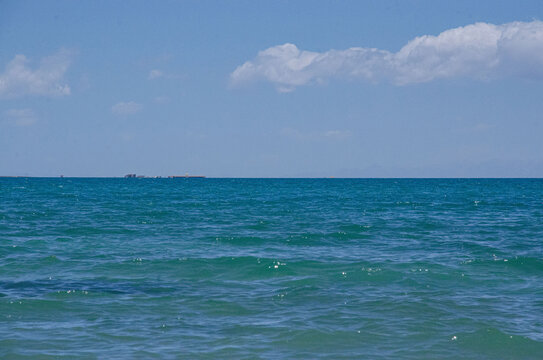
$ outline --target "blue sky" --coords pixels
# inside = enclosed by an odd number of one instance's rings
[[[501,177],[543,176],[543,37],[543,1],[425,1],[224,1],[0,1],[0,175],[65,176],[121,176],[129,172],[147,175],[198,174],[220,177]]]

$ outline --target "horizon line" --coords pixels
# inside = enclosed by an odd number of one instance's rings
[[[285,179],[328,179],[332,180],[337,179],[339,180],[344,179],[543,179],[543,177],[522,177],[524,176],[498,177],[472,176],[462,177],[443,177],[439,176],[433,177],[410,177],[406,176],[392,177],[367,176],[361,177],[341,177],[331,176],[327,177],[323,176],[319,177],[299,177],[295,176],[275,177],[249,177],[215,176],[217,177],[207,176],[188,177],[182,176],[172,178],[168,176],[149,176],[128,178],[124,176],[45,176],[23,175],[0,175],[0,179],[15,178],[55,179],[121,179],[152,180],[161,180],[165,179],[169,180],[196,179],[204,180],[207,179]]]

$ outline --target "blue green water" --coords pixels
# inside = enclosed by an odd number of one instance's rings
[[[461,180],[285,179],[0,179],[0,358],[57,359],[63,358],[268,359],[295,358],[358,359],[543,359],[543,180]]]

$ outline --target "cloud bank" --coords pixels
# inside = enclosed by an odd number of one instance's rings
[[[272,47],[259,52],[256,58],[236,68],[230,76],[231,84],[237,86],[259,80],[263,80],[273,83],[279,91],[292,91],[298,86],[323,82],[331,78],[358,79],[374,83],[381,82],[388,82],[398,85],[426,82],[438,79],[465,77],[480,79],[489,79],[500,76],[514,76],[543,78],[543,22],[538,21],[530,22],[515,22],[498,25],[479,23],[447,30],[436,36],[426,35],[414,38],[395,53],[382,49],[356,47],[343,50],[331,50],[324,52],[313,52],[298,49],[296,45],[288,43]]]
[[[33,70],[29,65],[30,62],[25,55],[17,55],[7,64],[4,72],[0,76],[0,97],[5,98],[10,98],[28,95],[35,95],[55,97],[69,95],[71,92],[69,85],[65,84],[63,78],[71,62],[71,53],[64,49],[51,56],[46,57],[41,60],[38,67]]]

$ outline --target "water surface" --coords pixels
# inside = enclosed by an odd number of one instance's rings
[[[543,180],[247,179],[80,179],[0,178],[0,357],[37,359],[108,358],[214,358],[438,359],[543,359]]]

